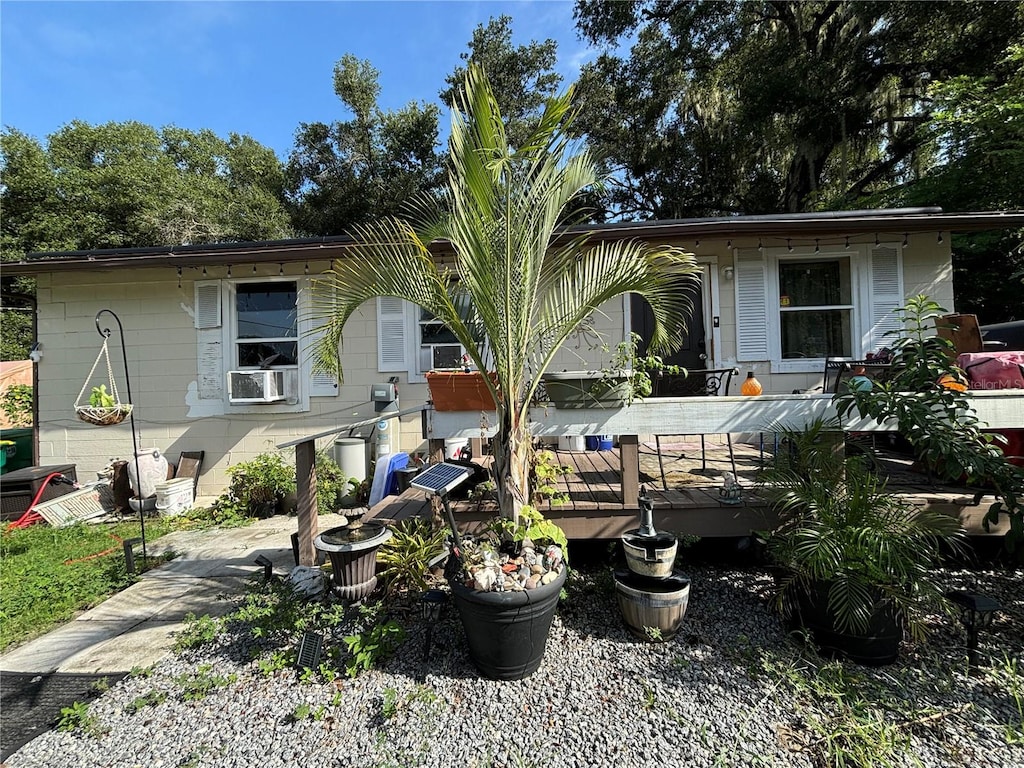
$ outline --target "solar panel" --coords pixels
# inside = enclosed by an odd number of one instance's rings
[[[440,495],[448,493],[467,479],[473,471],[471,467],[447,463],[441,463],[428,467],[415,476],[411,482],[412,487],[421,490]]]

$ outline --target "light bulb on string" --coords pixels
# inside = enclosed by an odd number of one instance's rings
[[[880,243],[878,234],[876,233],[875,237],[874,244],[876,247],[879,246]]]
[[[309,272],[308,262],[304,264],[304,274],[308,276]]]
[[[255,263],[254,262],[252,269],[253,274],[256,274],[257,272],[257,267]]]
[[[178,265],[177,270],[177,281],[179,290],[182,286],[182,268]]]
[[[850,248],[850,240],[849,236],[846,236],[845,241],[845,248],[848,249]]]
[[[787,237],[787,248],[789,252],[793,252],[793,247],[791,243],[791,239]]]
[[[763,244],[761,239],[759,237],[758,245],[758,249],[759,251],[763,251]]]
[[[231,279],[232,273],[232,266],[229,264],[227,267],[227,277]]]
[[[819,240],[818,238],[815,238],[815,246],[814,253],[820,253]]]
[[[283,267],[283,263],[279,263],[279,275],[283,275],[284,273]]]
[[[903,247],[907,247],[908,245],[908,233],[904,233],[904,238],[902,243]]]
[[[203,267],[203,271],[202,273],[204,277],[207,276],[207,269],[205,265]]]
[[[939,244],[943,243],[943,236],[941,232],[939,232],[937,237],[937,241]]]

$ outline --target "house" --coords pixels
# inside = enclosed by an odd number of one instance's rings
[[[369,303],[347,324],[342,358],[345,382],[312,372],[310,349],[316,334],[310,304],[310,280],[346,254],[351,242],[345,236],[281,241],[36,254],[4,267],[7,273],[36,277],[38,306],[38,452],[40,464],[76,463],[79,478],[88,478],[114,457],[131,455],[129,424],[96,428],[75,418],[74,407],[81,387],[106,382],[105,365],[86,383],[103,341],[95,318],[100,310],[112,310],[121,321],[140,448],[157,447],[173,462],[181,451],[206,451],[199,494],[216,495],[227,485],[227,467],[281,444],[373,417],[372,384],[396,380],[402,408],[426,401],[425,371],[455,364],[462,351],[441,325],[415,308],[387,298]],[[820,386],[825,356],[860,357],[887,344],[883,333],[898,325],[893,310],[909,296],[924,293],[954,311],[950,241],[951,232],[1024,227],[1024,212],[943,213],[940,209],[901,209],[605,224],[588,227],[596,239],[636,238],[676,243],[695,254],[703,275],[686,346],[669,360],[693,369],[734,366],[754,372],[768,394]],[[553,369],[598,368],[608,354],[600,342],[613,346],[632,330],[645,334],[643,303],[626,299],[605,307],[560,352]],[[421,418],[411,414],[393,429],[392,449],[422,450]],[[124,399],[127,383],[116,328],[109,341],[114,377]],[[438,260],[451,260],[443,242],[434,244]]]

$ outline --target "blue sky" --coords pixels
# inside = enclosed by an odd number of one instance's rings
[[[398,108],[412,100],[436,103],[446,75],[456,68],[476,26],[502,14],[511,15],[514,45],[553,37],[559,44],[558,70],[568,83],[576,79],[580,65],[597,54],[576,36],[570,0],[537,0],[518,2],[462,2],[455,0],[280,2],[48,2],[41,0],[1,0],[0,5],[0,123],[42,140],[75,118],[94,124],[132,119],[157,127],[171,124],[190,129],[208,128],[224,138],[231,131],[250,135],[285,159],[299,123],[347,119],[348,115],[332,91],[333,66],[346,52],[368,60],[380,71],[381,107]],[[442,111],[442,130],[448,123],[447,109]]]

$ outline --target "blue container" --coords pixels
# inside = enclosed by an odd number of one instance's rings
[[[600,445],[599,436],[585,436],[585,446],[587,450],[594,451],[599,450]]]
[[[604,451],[613,449],[613,435],[600,435],[599,438],[599,450]]]

